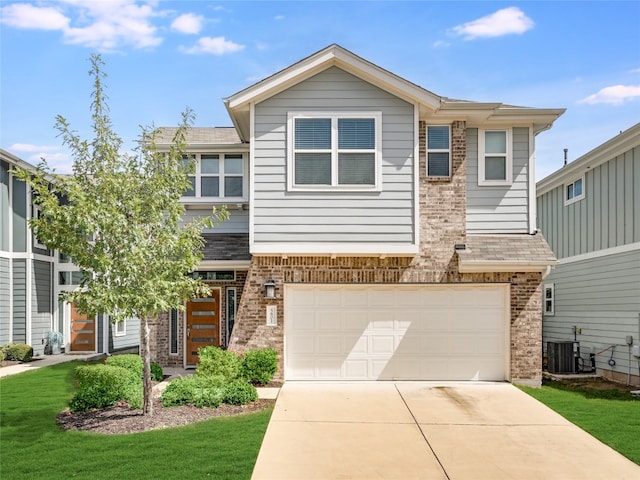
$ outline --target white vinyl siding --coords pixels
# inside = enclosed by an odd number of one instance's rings
[[[253,243],[263,245],[267,248],[269,244],[333,244],[347,248],[351,244],[377,245],[381,248],[395,245],[410,246],[415,244],[416,234],[414,223],[415,205],[414,174],[415,119],[412,105],[336,67],[332,67],[256,105],[255,112],[253,175]],[[287,116],[297,110],[303,112],[369,112],[370,117],[381,111],[380,142],[379,191],[343,191],[339,189],[328,191],[288,191],[287,138]]]
[[[512,128],[511,147],[513,161],[512,174],[513,182],[509,185],[479,186],[478,136],[479,130],[475,128],[468,128],[466,133],[467,143],[467,233],[530,233],[529,216],[529,188],[530,128]]]

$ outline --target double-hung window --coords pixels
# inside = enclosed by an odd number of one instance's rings
[[[507,129],[501,130],[479,130],[478,175],[478,181],[479,185],[489,186],[512,185],[512,163],[511,130]]]
[[[189,177],[192,188],[185,191],[183,196],[187,197],[210,198],[244,198],[244,154],[207,154],[203,153],[185,157],[183,161],[185,165],[189,162],[194,162],[195,171]]]
[[[122,336],[126,335],[126,319],[121,319],[123,320],[117,320],[114,322],[114,326],[115,336]]]
[[[451,174],[451,157],[450,128],[447,124],[443,126],[427,126],[427,176],[433,178],[448,178]]]
[[[319,112],[315,113],[291,112],[288,119],[289,137],[289,189],[375,189],[379,186],[381,139],[380,133],[382,117],[380,112],[332,113]]]
[[[555,312],[555,293],[554,284],[545,284],[543,288],[544,292],[544,307],[543,314],[549,316],[553,316]]]
[[[565,185],[565,206],[570,204],[578,201],[584,198],[584,180],[581,176],[581,178],[577,179],[570,183]]]

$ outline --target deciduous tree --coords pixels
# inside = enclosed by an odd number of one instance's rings
[[[202,258],[203,239],[201,231],[226,218],[227,210],[214,210],[210,216],[186,225],[182,223],[183,207],[179,200],[186,188],[192,188],[187,175],[193,171],[192,162],[185,162],[187,132],[195,117],[190,109],[185,110],[169,151],[159,152],[155,142],[157,131],[151,128],[142,128],[138,150],[134,153],[122,153],[123,140],[114,132],[104,91],[104,63],[99,55],[92,55],[90,75],[94,81],[91,106],[93,140],[81,140],[63,116],[56,117],[56,128],[73,157],[73,174],[60,176],[43,161],[35,171],[20,171],[16,174],[31,185],[35,204],[42,206],[40,217],[30,219],[30,225],[39,241],[52,250],[58,250],[71,258],[83,274],[78,290],[64,294],[66,301],[73,301],[80,312],[91,315],[108,314],[112,322],[133,317],[140,319],[140,349],[144,362],[144,413],[152,415],[150,361],[150,320],[159,314],[175,308],[182,309],[186,299],[207,296],[210,292],[206,285],[188,274],[196,269]]]

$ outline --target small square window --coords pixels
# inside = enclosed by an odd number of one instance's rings
[[[565,205],[568,205],[578,201],[584,198],[584,178],[579,178],[570,183],[565,185]]]
[[[126,319],[122,319],[124,320],[119,320],[114,322],[114,328],[115,336],[122,336],[126,335]]]

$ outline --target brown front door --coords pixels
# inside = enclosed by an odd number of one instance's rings
[[[211,290],[211,297],[191,300],[187,303],[186,322],[186,332],[187,336],[186,345],[187,350],[186,361],[188,365],[194,365],[198,363],[198,348],[210,345],[221,347],[220,338],[220,290]]]
[[[85,315],[78,312],[74,303],[71,303],[71,330],[70,351],[95,351],[96,333],[96,325],[95,318],[89,318]]]

